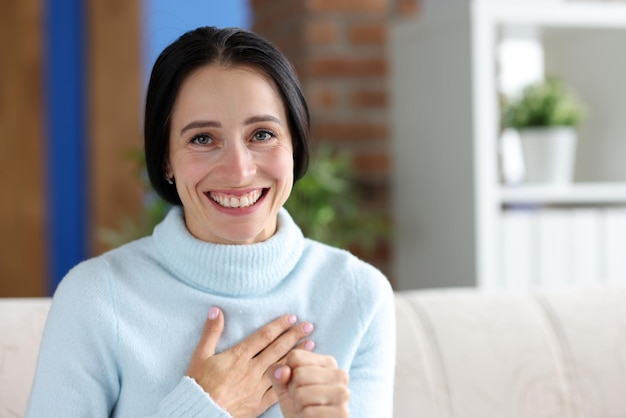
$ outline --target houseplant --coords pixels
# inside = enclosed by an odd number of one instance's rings
[[[544,81],[526,86],[522,91],[521,95],[510,100],[505,100],[502,115],[502,128],[516,129],[519,133],[525,168],[525,182],[530,183],[541,183],[564,184],[572,182],[577,141],[577,129],[584,117],[584,109],[578,98],[565,85],[562,80],[556,77],[549,77]]]
[[[391,233],[390,223],[384,212],[367,205],[367,194],[355,179],[355,172],[349,156],[336,152],[328,145],[318,145],[313,151],[307,174],[297,182],[285,206],[307,237],[336,247],[350,249],[369,257],[380,241],[389,238]]]

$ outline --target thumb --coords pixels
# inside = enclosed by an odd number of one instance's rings
[[[277,365],[270,373],[270,377],[274,391],[280,400],[287,394],[288,390],[288,384],[291,378],[292,371],[290,367],[285,365]]]
[[[224,327],[224,320],[223,315],[220,309],[216,307],[212,307],[209,312],[209,314],[204,327],[201,338],[194,353],[202,359],[205,359],[214,355],[215,354],[217,345],[221,337]]]

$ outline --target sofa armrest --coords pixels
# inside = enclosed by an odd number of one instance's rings
[[[33,380],[42,335],[50,304],[50,298],[26,298],[22,299],[0,298],[0,417],[20,417],[24,415]]]

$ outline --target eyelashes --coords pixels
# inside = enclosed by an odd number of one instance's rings
[[[253,134],[253,138],[257,141],[266,141],[276,137],[276,135],[273,131],[265,129],[261,129],[257,131]]]
[[[254,131],[250,139],[255,142],[266,142],[272,139],[277,137],[277,135],[274,131],[267,129],[259,129]],[[197,145],[210,145],[216,142],[215,141],[212,136],[206,133],[201,133],[195,135],[190,138],[189,143]]]
[[[197,134],[199,135],[195,135],[190,139],[190,143],[191,143],[199,145],[206,145],[210,144],[214,141],[213,140],[209,135],[205,134]]]

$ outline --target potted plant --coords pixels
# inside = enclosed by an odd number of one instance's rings
[[[505,102],[503,107],[502,120],[503,128],[512,128],[519,132],[525,170],[524,180],[528,183],[541,183],[564,184],[571,182],[573,175],[577,138],[577,129],[584,116],[584,109],[577,97],[569,90],[558,77],[549,77],[545,81],[529,85],[524,88],[520,96]]]

